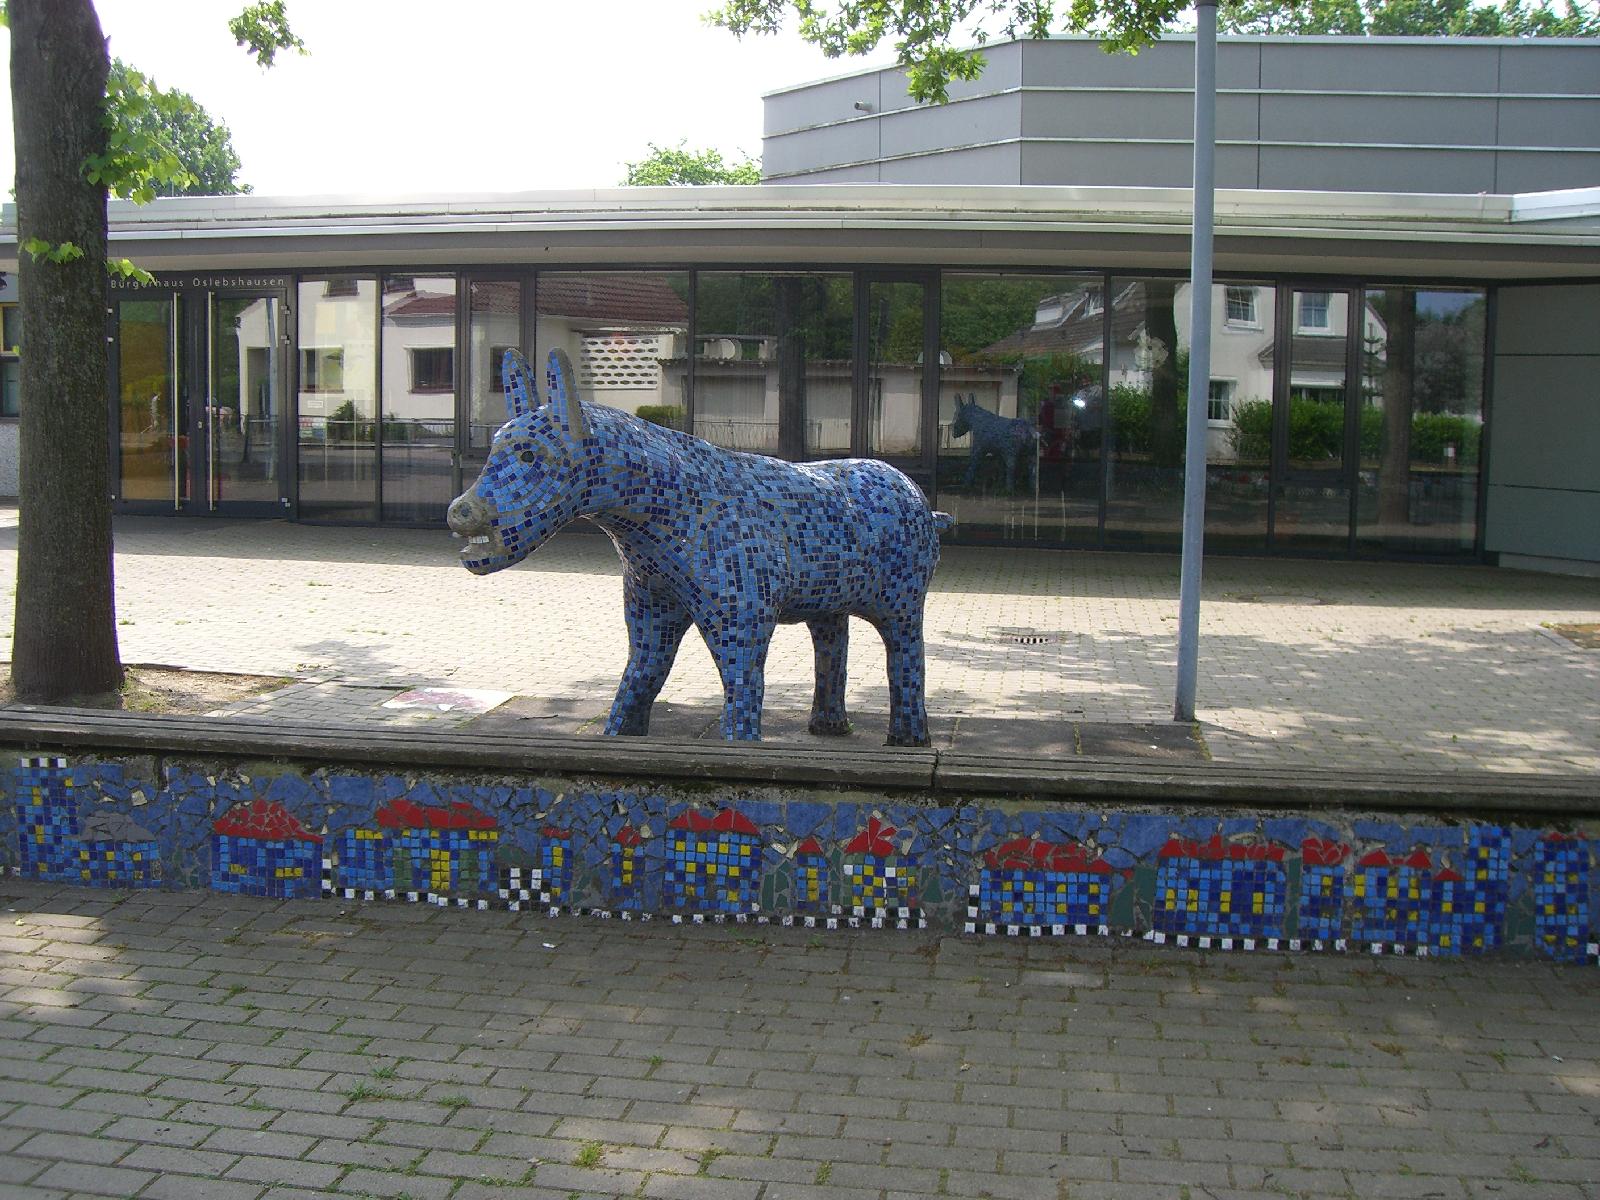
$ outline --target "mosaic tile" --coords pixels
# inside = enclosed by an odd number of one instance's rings
[[[1225,842],[1220,832],[1204,843],[1173,838],[1159,850],[1152,926],[1156,933],[1227,939],[1276,939],[1283,936],[1287,897],[1283,847],[1262,843]]]
[[[1591,927],[1590,850],[1588,841],[1582,837],[1549,834],[1534,845],[1533,888],[1537,945],[1547,954],[1564,962],[1583,959]]]
[[[860,616],[878,627],[886,642],[890,706],[889,744],[927,745],[922,609],[949,515],[932,512],[917,485],[892,466],[869,459],[792,463],[757,455],[737,454],[610,408],[581,404],[571,363],[559,348],[549,358],[547,403],[538,405],[530,368],[517,351],[507,350],[503,372],[508,413],[475,486],[449,506],[450,528],[469,540],[459,561],[475,575],[495,572],[518,562],[578,516],[589,516],[611,536],[624,563],[624,610],[631,652],[604,732],[611,735],[648,733],[651,711],[688,627],[698,627],[719,671],[725,695],[720,734],[728,740],[760,739],[766,653],[779,620],[805,619],[814,639],[818,678],[812,731],[844,733],[848,616]]]

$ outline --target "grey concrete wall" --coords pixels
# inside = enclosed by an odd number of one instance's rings
[[[1600,185],[1600,42],[1472,39],[1226,38],[1218,48],[1218,185],[1288,189],[1498,193]],[[994,46],[982,78],[953,88],[949,105],[914,106],[898,71],[874,71],[780,92],[766,97],[765,172],[773,180],[1189,186],[1191,166],[1193,39],[1171,38],[1133,57],[1107,55],[1094,40],[1064,38]],[[1016,146],[1017,175],[969,175],[973,150]]]
[[[1600,564],[1600,285],[1506,287],[1500,290],[1493,355],[1493,389],[1485,548],[1500,554]]]

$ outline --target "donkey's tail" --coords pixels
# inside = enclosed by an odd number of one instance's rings
[[[955,523],[955,519],[951,514],[940,511],[933,511],[931,514],[936,532],[941,533],[951,529]]]

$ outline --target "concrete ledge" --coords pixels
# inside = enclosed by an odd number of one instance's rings
[[[1538,773],[1365,771],[1103,758],[1035,759],[946,750],[704,742],[389,729],[350,725],[297,725],[248,719],[131,715],[100,710],[15,706],[0,711],[0,745],[163,755],[216,755],[248,759],[284,759],[392,769],[399,767],[554,773],[691,783],[812,785],[826,788],[927,794],[936,797],[987,796],[1081,801],[1103,799],[1169,805],[1416,810],[1578,817],[1600,815],[1600,779],[1590,776]]]

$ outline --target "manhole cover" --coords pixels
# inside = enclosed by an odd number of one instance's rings
[[[1290,593],[1229,593],[1224,595],[1224,599],[1237,602],[1292,606],[1315,606],[1326,605],[1332,602],[1320,597],[1308,594]]]
[[[1548,624],[1548,629],[1582,649],[1600,649],[1600,623],[1580,623],[1576,624]]]
[[[1022,645],[1041,645],[1055,643],[1063,639],[1058,632],[1021,628],[1001,628],[993,631],[992,636],[994,640],[1004,643]]]

